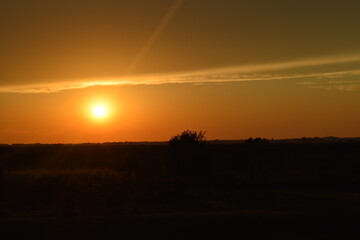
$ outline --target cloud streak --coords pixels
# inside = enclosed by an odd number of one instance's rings
[[[185,0],[175,0],[174,2],[169,9],[153,32],[135,57],[127,71],[127,74],[131,74],[136,68],[141,61],[157,40],[165,29],[180,7],[181,7]]]
[[[308,88],[316,89],[320,89],[332,91],[343,91],[347,92],[356,91],[360,90],[360,79],[358,80],[340,80],[320,81],[322,82],[316,81],[306,81],[298,83],[299,85],[303,85]]]
[[[313,80],[330,79],[336,79],[341,80],[344,78],[351,78],[355,76],[360,76],[360,54],[356,55],[344,56],[336,56],[332,57],[307,59],[283,62],[236,66],[221,68],[206,69],[193,71],[173,73],[165,73],[148,75],[121,77],[108,77],[100,79],[83,79],[71,81],[64,81],[41,84],[18,85],[8,86],[0,86],[0,92],[5,93],[40,93],[55,92],[74,89],[79,89],[96,86],[129,85],[150,84],[148,85],[174,83],[192,83],[196,84],[203,83],[223,83],[230,82],[261,81],[290,79],[298,79],[305,83],[307,79]],[[353,86],[353,89],[357,90],[359,89]]]

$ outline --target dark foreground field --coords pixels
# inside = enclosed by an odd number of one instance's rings
[[[0,147],[0,161],[2,168],[0,234],[1,239],[41,238],[48,239],[102,239],[106,238],[139,239],[230,239],[234,238],[259,239],[359,239],[360,213],[360,143],[265,143],[243,144],[211,144],[195,146],[169,146],[165,144],[125,144],[6,146]]]

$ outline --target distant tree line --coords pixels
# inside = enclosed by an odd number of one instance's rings
[[[269,143],[271,140],[264,138],[253,138],[251,137],[247,139],[244,142],[244,143],[249,144],[265,143]]]

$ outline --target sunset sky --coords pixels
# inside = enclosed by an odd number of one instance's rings
[[[287,138],[336,136],[341,137],[360,137],[360,0],[292,0],[114,0],[0,0],[0,143],[65,143],[127,141],[163,141],[185,129],[207,131],[207,139],[242,139],[250,137]]]

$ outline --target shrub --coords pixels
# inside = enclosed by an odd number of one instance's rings
[[[206,133],[205,131],[201,131],[197,132],[197,131],[186,130],[179,134],[170,138],[169,143],[171,145],[189,145],[202,144],[206,143],[205,134]]]

